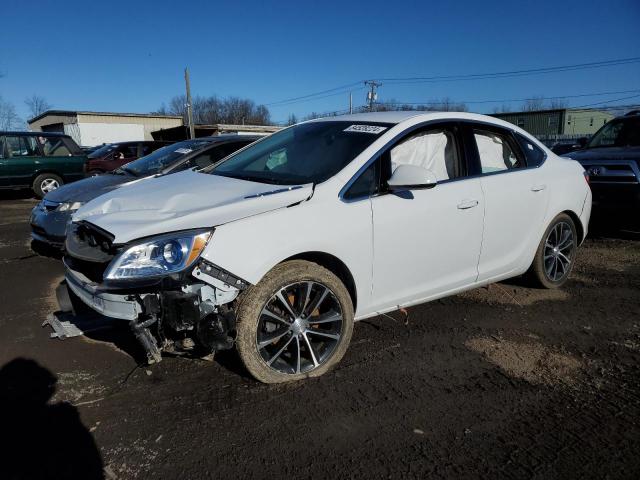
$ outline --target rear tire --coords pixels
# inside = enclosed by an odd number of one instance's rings
[[[57,175],[50,173],[45,173],[37,176],[34,180],[32,185],[32,189],[36,196],[41,199],[48,193],[58,188],[64,184],[62,179]]]
[[[566,214],[562,213],[555,217],[546,230],[537,249],[535,257],[526,275],[534,286],[550,289],[562,287],[569,278],[575,262],[578,240],[576,228],[573,220]]]
[[[324,374],[342,359],[348,347],[352,335],[354,314],[351,298],[345,286],[336,275],[318,264],[301,260],[294,260],[280,264],[272,270],[256,285],[244,291],[237,307],[236,346],[244,365],[254,378],[264,383],[279,383],[299,380]]]

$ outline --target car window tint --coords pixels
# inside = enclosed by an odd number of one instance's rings
[[[481,163],[482,173],[490,173],[512,169],[520,168],[524,166],[524,162],[522,162],[508,136],[490,131],[474,129],[474,135]]]
[[[61,137],[38,137],[40,143],[42,147],[45,156],[68,156],[72,154],[69,149]]]
[[[455,136],[451,131],[443,129],[418,132],[403,140],[390,150],[391,172],[401,165],[409,165],[420,166],[433,172],[438,181],[448,180],[459,176],[459,159]]]
[[[379,189],[379,171],[380,161],[376,160],[363,171],[344,194],[344,199],[352,200],[362,198],[366,198],[377,193]]]
[[[545,161],[546,155],[543,150],[538,147],[532,142],[520,134],[516,134],[516,137],[526,157],[527,166],[539,166]]]
[[[8,157],[30,157],[39,155],[35,141],[36,140],[32,137],[7,136],[6,141],[7,153]]]

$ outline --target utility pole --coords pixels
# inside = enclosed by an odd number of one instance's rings
[[[193,121],[193,115],[191,94],[190,85],[190,81],[188,68],[185,68],[185,82],[186,86],[187,114],[189,129],[190,138],[192,139],[195,138],[194,126]]]
[[[382,86],[382,83],[379,83],[373,80],[369,80],[371,81],[364,81],[365,85],[370,87],[370,91],[367,94],[367,99],[369,103],[369,111],[373,111],[373,106],[377,98],[376,88]]]
[[[352,114],[353,112],[353,101],[352,94],[350,91],[349,96],[349,113]]]

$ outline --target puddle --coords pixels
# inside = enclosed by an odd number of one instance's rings
[[[528,381],[533,384],[556,385],[575,385],[582,365],[578,359],[570,355],[554,351],[539,343],[514,341],[482,337],[466,340],[465,346],[471,350],[484,355],[486,359],[500,368],[510,376]]]

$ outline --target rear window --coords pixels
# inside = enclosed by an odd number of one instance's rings
[[[541,149],[532,142],[525,137],[519,134],[516,134],[516,137],[520,146],[526,157],[527,166],[539,166],[545,161],[546,155],[542,149]]]

